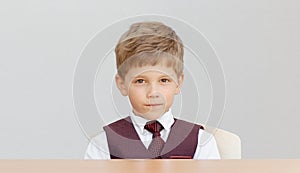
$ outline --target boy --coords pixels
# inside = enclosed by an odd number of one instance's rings
[[[175,158],[188,159],[218,159],[220,158],[215,140],[213,137],[204,145],[200,145],[200,140],[205,132],[202,126],[176,119],[172,115],[170,108],[173,102],[174,95],[178,94],[184,78],[183,71],[183,45],[180,39],[170,27],[158,22],[142,22],[133,24],[127,32],[122,36],[117,45],[115,51],[118,71],[115,78],[117,86],[123,96],[128,96],[132,107],[132,111],[128,117],[117,121],[104,127],[104,131],[92,139],[86,151],[85,159],[146,159],[150,158],[163,159]]]

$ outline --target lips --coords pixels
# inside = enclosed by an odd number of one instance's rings
[[[160,106],[164,104],[147,104],[144,106],[152,106],[150,107],[155,106]]]

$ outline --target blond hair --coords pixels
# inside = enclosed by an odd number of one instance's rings
[[[115,49],[117,69],[118,69],[118,74],[124,79],[125,75],[131,67],[139,67],[147,65],[156,65],[160,63],[164,63],[168,66],[172,66],[179,77],[183,71],[183,53],[184,53],[182,41],[181,40],[173,29],[159,22],[141,22],[132,24],[128,31],[123,34],[120,39]]]

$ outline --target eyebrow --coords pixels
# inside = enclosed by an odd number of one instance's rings
[[[136,75],[138,76],[134,76],[131,78],[147,78],[147,76],[141,75]],[[172,76],[170,75],[162,75],[158,77],[160,78],[167,77],[171,77],[172,79]]]
[[[132,76],[132,78],[145,78],[147,77],[142,75],[138,75],[136,76]]]

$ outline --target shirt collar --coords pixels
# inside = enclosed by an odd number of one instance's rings
[[[170,111],[168,111],[159,118],[157,120],[164,128],[165,130],[169,131],[174,122],[174,118],[172,114],[171,109],[168,110]],[[136,115],[132,112],[130,113],[130,117],[133,123],[137,126],[139,131],[142,132],[145,130],[144,127],[146,123],[150,121],[140,116]]]

